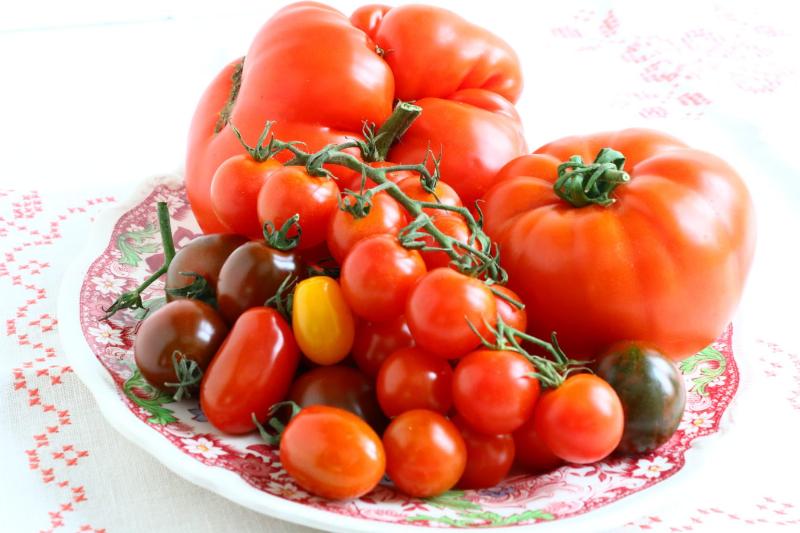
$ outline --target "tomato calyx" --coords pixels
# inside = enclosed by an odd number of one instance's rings
[[[228,124],[238,140],[249,156],[256,162],[263,162],[270,158],[275,154],[272,141],[275,137],[270,137],[270,142],[265,144],[267,138],[274,122],[272,121],[267,121],[254,146],[249,145],[244,139],[238,128],[230,121]]]
[[[182,353],[176,350],[171,355],[173,366],[178,382],[166,383],[163,385],[177,389],[173,396],[174,401],[180,401],[184,398],[191,398],[191,389],[200,384],[204,373],[201,367],[194,360],[187,357]]]
[[[187,271],[181,271],[180,275],[194,278],[190,284],[183,287],[175,288],[166,288],[165,291],[169,296],[200,300],[214,307],[216,306],[215,294],[213,289],[209,284],[205,277],[195,272]]]
[[[300,223],[300,214],[296,214],[286,220],[283,224],[280,229],[277,229],[272,221],[265,222],[263,229],[263,234],[267,245],[274,249],[282,251],[288,251],[297,247],[300,241],[302,230]],[[289,237],[289,232],[293,229],[297,232],[294,236]]]
[[[575,155],[565,162],[558,165],[558,178],[553,186],[556,194],[574,207],[582,207],[590,205],[599,205],[605,207],[612,205],[616,200],[610,196],[617,186],[630,182],[630,175],[623,169],[626,159],[623,154],[607,147],[600,149],[593,163],[585,164],[581,156]]]
[[[266,424],[272,431],[271,433],[257,418],[256,413],[251,413],[252,420],[258,431],[260,436],[265,443],[271,446],[277,446],[279,443],[289,421],[299,414],[302,409],[298,404],[293,401],[288,400],[276,403],[271,406],[268,412],[268,419]],[[281,409],[286,407],[290,409],[288,419],[285,424],[277,414]]]
[[[279,286],[275,294],[265,301],[264,306],[275,308],[283,317],[289,323],[291,323],[292,311],[292,305],[294,297],[294,290],[299,278],[293,274],[289,274],[284,279]]]

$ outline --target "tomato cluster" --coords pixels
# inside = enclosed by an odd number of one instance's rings
[[[632,454],[651,451],[668,441],[678,426],[687,396],[674,361],[709,343],[729,318],[739,297],[753,249],[752,207],[741,179],[721,161],[657,132],[634,130],[558,140],[526,156],[514,103],[522,85],[515,56],[504,41],[444,10],[420,6],[360,8],[350,19],[320,4],[300,3],[283,9],[264,28],[246,61],[231,64],[205,94],[192,126],[186,185],[195,215],[208,234],[191,241],[165,263],[167,303],[144,320],[134,342],[135,363],[149,384],[180,399],[196,391],[207,420],[222,433],[241,434],[256,431],[280,448],[281,464],[303,489],[329,499],[356,498],[372,490],[386,474],[397,489],[414,497],[430,497],[452,488],[480,489],[500,483],[512,469],[536,473],[570,464],[591,464],[613,453]],[[333,59],[353,62],[355,79],[331,81]],[[140,294],[151,279],[112,308],[142,306]],[[313,30],[325,43],[310,44],[297,36]],[[296,408],[288,421],[279,409],[288,402]],[[416,100],[418,106],[402,102],[391,112],[393,97]],[[353,105],[331,107],[331,94]],[[449,66],[441,71],[427,68],[432,60]],[[447,34],[472,44],[460,49]],[[445,154],[434,157],[430,145],[442,146]]]

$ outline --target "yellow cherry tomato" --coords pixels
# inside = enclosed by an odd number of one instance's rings
[[[335,279],[325,276],[315,276],[302,281],[295,287],[292,312],[292,326],[297,343],[301,351],[312,361],[318,364],[327,365],[338,363],[348,355],[353,345],[355,327],[352,313],[345,300],[341,288]]]

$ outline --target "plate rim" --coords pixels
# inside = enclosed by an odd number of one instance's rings
[[[740,402],[745,376],[741,359],[736,360],[740,378],[739,386],[721,417],[717,431],[695,439],[684,453],[684,465],[680,470],[659,483],[596,509],[571,517],[533,524],[474,528],[445,528],[385,522],[340,514],[289,500],[258,490],[232,471],[202,464],[174,446],[162,435],[145,424],[120,400],[118,390],[108,371],[99,360],[83,338],[78,310],[81,287],[90,266],[105,249],[119,219],[136,206],[158,185],[183,185],[183,177],[180,171],[153,176],[141,181],[127,198],[102,211],[88,229],[86,243],[64,271],[57,298],[58,331],[63,350],[76,375],[89,390],[105,420],[119,433],[178,476],[237,504],[264,515],[300,525],[329,531],[373,533],[377,531],[393,532],[476,529],[496,533],[532,528],[541,533],[547,533],[565,528],[570,532],[597,531],[619,527],[628,521],[645,516],[661,502],[669,501],[669,493],[677,493],[682,482],[701,476],[713,461],[701,460],[713,443],[726,433],[732,418],[731,414]],[[731,343],[734,354],[741,353],[741,336],[734,327]]]

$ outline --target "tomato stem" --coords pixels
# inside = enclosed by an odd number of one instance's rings
[[[623,169],[626,159],[623,154],[610,148],[603,148],[598,153],[593,163],[586,165],[580,155],[574,155],[567,161],[558,166],[558,178],[554,185],[554,191],[561,198],[575,207],[582,207],[590,205],[599,205],[605,207],[612,205],[616,200],[609,195],[620,185],[630,181],[630,175]]]
[[[258,420],[255,413],[251,413],[251,419],[258,430],[261,437],[264,442],[272,446],[277,446],[279,443],[286,426],[276,415],[277,411],[286,406],[291,407],[291,412],[289,417],[289,421],[300,413],[301,407],[296,403],[292,401],[282,401],[272,405],[269,409],[267,416],[269,417],[267,424],[275,433],[270,433]]]
[[[422,108],[409,102],[399,101],[394,110],[377,132],[372,140],[374,147],[374,151],[368,159],[365,153],[365,160],[370,162],[377,161],[385,161],[391,146],[403,135],[422,112]]]
[[[165,386],[172,387],[177,389],[173,396],[174,401],[181,401],[184,397],[191,398],[191,389],[200,383],[203,375],[203,371],[196,361],[188,358],[183,354],[176,350],[172,354],[173,369],[179,382],[173,383],[164,383]]]
[[[301,226],[299,222],[301,216],[297,213],[286,220],[283,224],[280,229],[277,229],[272,221],[265,222],[263,229],[263,235],[267,245],[271,248],[283,251],[287,251],[296,247],[299,243],[302,232]],[[287,236],[293,227],[297,233],[292,237]]]

